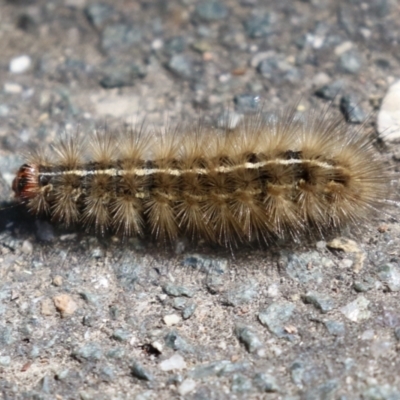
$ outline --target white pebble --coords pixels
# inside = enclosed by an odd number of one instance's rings
[[[163,345],[162,343],[158,341],[155,341],[151,343],[152,347],[161,353],[163,352]]]
[[[186,363],[183,357],[179,354],[174,354],[173,356],[168,359],[165,360],[160,363],[160,368],[162,371],[166,371],[181,370],[186,368]]]
[[[334,51],[335,55],[339,56],[344,53],[348,51],[353,48],[353,43],[349,41],[347,41],[343,42],[335,47]]]
[[[196,386],[196,382],[192,379],[188,379],[190,378],[186,379],[179,385],[178,390],[179,394],[182,396],[183,396],[189,393],[194,390]]]
[[[30,68],[31,64],[31,59],[29,56],[25,55],[21,55],[21,56],[16,57],[11,60],[9,65],[9,69],[11,73],[19,74],[25,72]]]
[[[270,285],[267,290],[268,296],[273,298],[278,296],[279,294],[279,288],[278,284],[274,283],[275,284]]]
[[[168,326],[172,326],[177,324],[181,321],[181,317],[179,315],[175,314],[170,314],[172,315],[167,315],[163,317],[164,323]]]
[[[388,91],[383,100],[377,119],[377,125],[378,131],[380,135],[384,140],[389,141],[400,141],[400,106],[399,108],[400,100],[400,81],[396,81],[395,83],[390,86]]]
[[[23,87],[21,85],[14,83],[5,83],[3,87],[5,93],[10,94],[19,94],[23,91]]]
[[[31,254],[33,250],[33,246],[31,242],[27,240],[25,240],[22,245],[22,252],[26,254]]]

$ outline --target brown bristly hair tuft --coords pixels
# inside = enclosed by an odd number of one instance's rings
[[[81,224],[101,234],[111,231],[127,236],[142,236],[149,233],[159,241],[170,242],[183,235],[193,241],[201,239],[228,247],[256,241],[266,243],[279,239],[298,240],[311,234],[319,237],[350,224],[363,223],[389,199],[391,174],[375,150],[371,138],[362,132],[349,130],[343,122],[327,117],[320,118],[314,115],[297,119],[294,109],[267,120],[262,113],[247,118],[232,130],[226,129],[222,131],[200,124],[187,128],[168,128],[164,130],[128,129],[121,132],[97,131],[85,141],[81,135],[63,137],[55,147],[53,160],[35,155],[20,169],[13,186],[17,197],[27,202],[29,208],[34,214],[47,213],[51,219],[69,225]]]

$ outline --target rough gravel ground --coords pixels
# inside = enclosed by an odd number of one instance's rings
[[[121,244],[116,238],[99,239],[87,235],[54,230],[51,225],[31,219],[18,207],[0,210],[0,392],[4,399],[292,399],[400,399],[400,278],[397,210],[382,214],[357,235],[347,232],[348,240],[338,238],[329,249],[325,243],[275,249],[242,249],[234,254],[196,244],[189,248],[183,240],[167,251],[145,241],[132,240]],[[0,0],[0,178],[2,206],[11,203],[11,181],[24,152],[52,142],[61,132],[79,129],[85,132],[106,121],[110,127],[144,119],[153,126],[201,117],[216,125],[228,109],[237,119],[262,107],[265,112],[299,101],[299,111],[323,110],[331,98],[331,112],[345,115],[356,124],[375,112],[389,86],[400,76],[399,44],[400,8],[395,0],[352,1],[318,0],[291,1],[235,0],[219,1],[173,0],[121,1],[59,0]],[[396,170],[397,145],[386,145],[381,154]]]

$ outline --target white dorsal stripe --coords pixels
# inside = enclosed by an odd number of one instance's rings
[[[246,162],[246,163],[230,166],[220,166],[213,168],[198,168],[188,169],[166,168],[144,168],[121,169],[115,168],[86,170],[84,169],[74,169],[62,171],[56,171],[40,172],[39,175],[44,176],[53,176],[76,175],[81,177],[95,175],[107,175],[112,177],[128,175],[143,176],[148,176],[156,174],[166,174],[174,176],[180,176],[186,174],[206,175],[211,172],[224,173],[229,173],[241,169],[248,169],[253,170],[262,168],[271,165],[286,165],[307,164],[324,169],[337,170],[342,170],[343,168],[339,166],[335,166],[328,163],[314,160],[296,159],[291,159],[287,160],[281,159],[276,159],[254,163]]]

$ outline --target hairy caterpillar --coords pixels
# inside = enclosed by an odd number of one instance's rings
[[[343,122],[333,119],[311,116],[296,120],[294,110],[268,120],[261,114],[249,117],[232,130],[222,132],[199,125],[194,129],[168,129],[164,132],[132,130],[117,134],[112,132],[96,133],[88,140],[73,136],[65,137],[55,146],[50,156],[33,156],[20,169],[13,183],[13,189],[18,199],[26,204],[30,211],[36,215],[47,214],[52,220],[61,222],[68,226],[78,224],[102,234],[109,231],[129,236],[151,234],[158,240],[169,241],[185,234],[189,239],[202,239],[225,246],[256,241],[268,243],[280,238],[297,240],[311,233],[320,237],[331,230],[366,221],[388,196],[390,179],[388,170],[380,160],[369,138],[359,132],[350,132]]]

